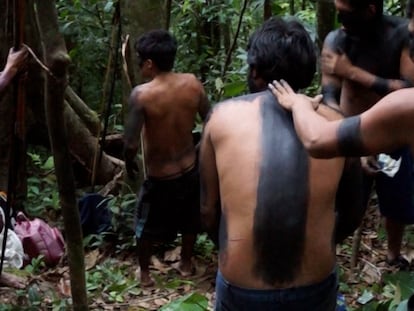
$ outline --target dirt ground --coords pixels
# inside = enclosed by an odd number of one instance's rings
[[[195,260],[196,275],[183,279],[176,270],[171,266],[179,260],[180,247],[176,247],[168,250],[163,256],[159,252],[157,257],[153,257],[152,267],[152,274],[156,282],[156,286],[149,288],[140,288],[132,295],[125,294],[123,301],[115,302],[109,298],[107,293],[100,293],[97,289],[90,298],[91,302],[90,310],[157,310],[162,306],[173,300],[195,291],[207,297],[211,311],[214,300],[214,282],[217,264],[216,254],[199,253]],[[385,256],[386,248],[385,235],[378,212],[374,205],[368,211],[363,224],[357,266],[351,270],[352,246],[352,238],[347,239],[345,243],[337,247],[337,255],[340,272],[341,290],[344,294],[348,305],[357,306],[357,298],[361,296],[364,289],[374,284],[381,284],[383,274],[392,270],[385,264]],[[0,287],[0,311],[5,309],[6,305],[15,305],[17,310],[25,310],[30,301],[37,300],[41,302],[32,310],[50,309],[45,306],[51,306],[52,302],[69,297],[70,293],[68,266],[61,265],[56,268],[47,270],[39,274],[26,276],[27,286],[25,290],[18,290],[6,287]],[[90,269],[112,257],[111,264],[126,267],[125,272],[126,276],[133,279],[136,274],[137,261],[134,253],[113,256],[107,252],[95,250],[86,253],[86,268]],[[411,261],[414,257],[413,242],[409,240],[414,238],[414,228],[409,226],[407,237],[412,237],[404,242],[403,249],[407,259]],[[122,278],[118,282],[123,283]]]

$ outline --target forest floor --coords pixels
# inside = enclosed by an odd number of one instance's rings
[[[195,292],[203,295],[208,302],[209,311],[213,309],[214,297],[214,285],[217,262],[216,254],[210,244],[200,243],[196,249],[197,255],[195,259],[196,272],[194,276],[184,278],[173,268],[173,264],[179,261],[180,246],[174,246],[166,250],[161,248],[153,258],[151,269],[151,273],[157,284],[150,288],[140,288],[136,275],[137,261],[135,253],[131,252],[123,252],[113,257],[113,249],[108,248],[104,251],[96,249],[86,253],[86,260],[88,297],[90,301],[90,310],[157,310],[161,307],[176,299]],[[350,269],[352,253],[352,238],[347,239],[342,245],[337,247],[337,255],[340,274],[340,290],[344,295],[348,306],[355,308],[359,305],[358,299],[362,296],[365,290],[374,287],[382,286],[383,275],[392,271],[385,262],[386,246],[385,232],[380,222],[380,217],[376,208],[370,207],[364,221],[361,238],[360,250],[356,268]],[[38,272],[32,263],[32,272],[25,275],[27,286],[22,291],[6,287],[0,287],[0,310],[66,310],[65,306],[70,295],[68,267],[62,264],[53,269],[46,269],[39,267]],[[403,247],[406,258],[414,263],[414,250],[413,246],[414,228],[410,226]]]

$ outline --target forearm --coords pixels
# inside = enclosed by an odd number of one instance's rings
[[[10,69],[6,69],[2,72],[0,74],[0,96],[1,98],[7,88],[10,84],[14,76],[16,75],[17,71],[11,68]]]
[[[338,151],[335,136],[337,132],[333,129],[328,128],[334,125],[333,122],[327,120],[316,112],[310,103],[308,104],[294,105],[292,108],[292,112],[296,131],[298,135],[305,147],[312,156],[319,158],[325,158],[337,155]]]
[[[210,208],[206,206],[202,206],[201,211],[201,221],[203,229],[207,233],[210,238],[215,244],[216,245],[218,245],[219,229],[219,225],[221,213],[217,208]],[[219,206],[219,203],[215,204]],[[211,210],[214,209],[214,211]]]
[[[360,84],[367,88],[371,89],[379,95],[384,96],[391,92],[404,88],[411,87],[412,83],[408,80],[402,79],[385,79],[375,75],[356,66],[352,66],[347,77],[348,79],[352,81]]]

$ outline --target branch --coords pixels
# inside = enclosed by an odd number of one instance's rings
[[[244,14],[247,8],[247,7],[249,0],[245,0],[241,11],[238,23],[237,31],[236,31],[234,39],[231,47],[227,55],[225,64],[223,70],[222,75],[223,79],[225,75],[231,62],[232,53],[234,52],[237,42],[238,37],[240,32],[241,27]]]

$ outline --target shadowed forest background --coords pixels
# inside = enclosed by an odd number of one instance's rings
[[[202,233],[196,242],[197,274],[190,279],[183,279],[165,263],[178,261],[179,249],[175,244],[159,246],[152,265],[157,285],[154,289],[141,289],[134,273],[137,267],[136,244],[132,227],[136,191],[143,176],[136,183],[126,179],[123,174],[122,137],[129,93],[133,87],[141,82],[133,48],[136,37],[152,28],[170,29],[179,43],[174,71],[194,73],[203,83],[211,104],[247,92],[246,46],[250,34],[270,16],[294,16],[302,22],[319,48],[327,32],[338,27],[333,0],[313,0],[166,0],[24,0],[16,15],[12,0],[0,1],[0,59],[4,67],[9,49],[16,40],[13,26],[21,21],[21,40],[33,51],[22,91],[26,109],[22,121],[25,125],[17,153],[12,152],[14,97],[12,90],[0,101],[0,190],[7,189],[11,154],[19,164],[13,171],[17,179],[15,207],[34,217],[40,217],[61,228],[67,243],[67,255],[56,268],[46,268],[41,258],[35,259],[22,270],[11,272],[26,278],[28,286],[23,290],[0,288],[0,310],[37,310],[41,309],[66,310],[71,305],[80,310],[211,310],[217,261],[214,244]],[[345,296],[349,310],[403,310],[405,301],[414,290],[414,274],[407,272],[392,273],[385,266],[385,232],[380,223],[374,197],[363,224],[359,258],[353,265],[352,237],[337,248],[340,274],[340,290]],[[85,192],[97,192],[114,197],[109,204],[113,216],[111,231],[98,235],[81,236],[77,201]],[[405,0],[385,0],[385,14],[405,16]],[[414,227],[407,230],[404,247],[409,250],[414,247]],[[305,92],[316,95],[320,90],[320,78],[317,74],[312,85]],[[201,124],[196,124],[194,132],[201,132]],[[411,261],[414,254],[408,252]]]

